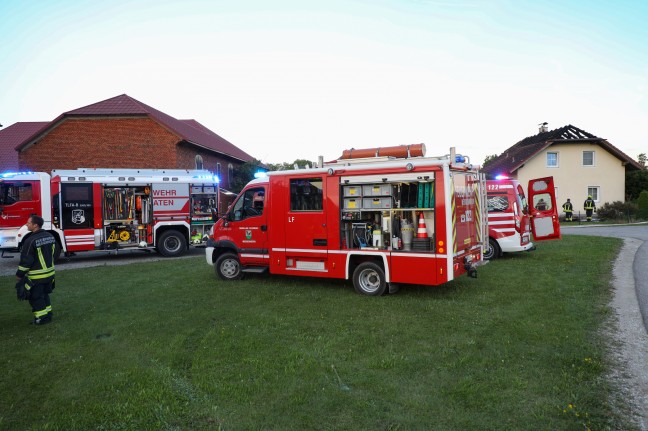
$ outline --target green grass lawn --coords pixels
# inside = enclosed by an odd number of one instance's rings
[[[398,294],[375,298],[355,294],[350,282],[254,275],[239,282],[226,283],[217,279],[202,257],[119,266],[60,271],[52,299],[56,319],[51,325],[36,327],[27,324],[31,317],[28,304],[15,301],[13,277],[1,277],[0,332],[2,371],[0,378],[0,430],[539,430],[628,429],[627,411],[619,410],[614,388],[604,379],[608,365],[602,330],[610,324],[610,270],[621,243],[620,239],[568,236],[562,240],[539,244],[537,251],[499,259],[479,269],[479,279],[462,278],[441,287],[402,286]]]

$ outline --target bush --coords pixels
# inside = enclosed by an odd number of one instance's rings
[[[639,195],[637,202],[638,210],[637,217],[644,220],[648,220],[648,191],[643,190]]]
[[[624,220],[628,221],[632,219],[636,219],[639,208],[638,205],[632,202],[626,202],[617,201],[610,203],[607,202],[596,210],[599,220]]]

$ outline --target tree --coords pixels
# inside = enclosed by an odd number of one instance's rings
[[[644,169],[639,171],[633,171],[626,173],[625,185],[626,193],[626,200],[634,200],[638,198],[641,192],[648,189],[648,170]]]
[[[638,163],[644,168],[642,169],[646,169],[646,163],[648,162],[648,158],[646,154],[644,153],[642,153],[637,156]]]
[[[254,174],[260,170],[265,171],[266,169],[259,166],[263,163],[256,159],[251,160],[253,161],[246,162],[238,168],[234,169],[232,181],[229,187],[230,187],[231,191],[238,194],[247,183],[254,178]]]
[[[493,154],[491,155],[487,155],[484,160],[484,162],[482,165],[482,167],[484,167],[491,162],[499,157],[497,154]]]
[[[645,190],[640,193],[639,198],[637,203],[639,208],[638,213],[638,218],[645,220],[648,220],[648,190]]]
[[[269,171],[291,170],[294,169],[295,164],[301,169],[302,169],[308,166],[312,166],[312,162],[308,160],[302,159],[296,159],[295,161],[290,163],[286,162],[274,164],[271,163],[267,164]]]

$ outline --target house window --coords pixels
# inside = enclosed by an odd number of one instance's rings
[[[583,151],[582,161],[582,165],[585,166],[594,166],[594,151]]]
[[[596,202],[600,201],[599,200],[599,195],[600,187],[596,186],[588,186],[588,196],[592,196],[592,199]]]
[[[203,168],[203,160],[201,156],[200,155],[196,155],[195,158],[195,168],[199,170],[202,170]]]
[[[234,168],[232,164],[230,162],[228,165],[228,187],[232,187],[231,186],[233,182]]]
[[[556,152],[547,152],[547,167],[558,167],[558,153]]]

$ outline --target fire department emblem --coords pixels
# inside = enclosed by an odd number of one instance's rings
[[[84,223],[86,219],[85,220],[84,210],[80,209],[77,209],[72,211],[72,215],[71,219],[72,223],[79,224],[80,224]]]
[[[246,230],[245,232],[245,236],[247,240],[251,240],[252,238],[252,230]]]

